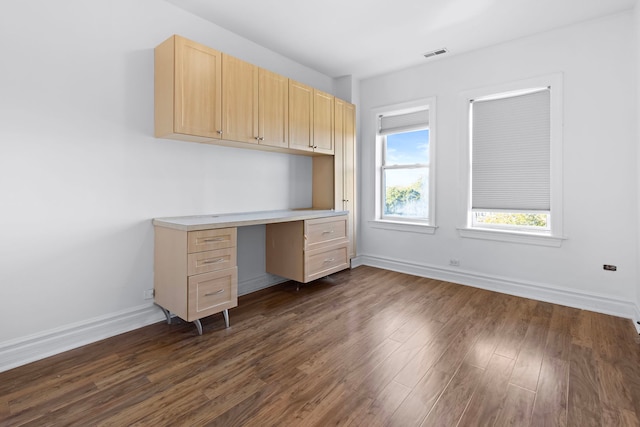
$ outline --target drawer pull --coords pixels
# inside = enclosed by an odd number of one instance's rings
[[[217,259],[211,259],[205,260],[201,263],[204,264],[211,264],[223,262],[225,261],[225,258],[219,258]]]
[[[322,234],[331,234],[335,232],[335,230],[331,229],[333,230],[327,231],[323,231]]]
[[[211,296],[219,294],[224,292],[224,289],[221,289],[215,292],[206,293],[205,296]]]
[[[222,237],[217,237],[215,238],[211,238],[203,239],[202,241],[206,243],[212,242],[216,242],[223,241],[226,239]]]
[[[324,263],[328,263],[336,261],[335,260],[335,258],[328,258],[330,259],[326,259],[325,258]]]

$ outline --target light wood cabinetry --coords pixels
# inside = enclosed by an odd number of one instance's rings
[[[259,143],[258,124],[258,114],[259,106],[258,102],[259,68],[254,65],[223,53],[222,80],[222,105],[223,117],[222,122],[223,138],[248,143]]]
[[[330,94],[272,72],[182,37],[174,35],[155,48],[155,136],[159,137],[240,147],[313,155],[333,155],[335,151],[334,144],[334,96]]]
[[[273,147],[289,148],[289,101],[288,97],[289,89],[289,79],[276,73],[260,68],[259,73],[259,117],[259,128],[260,144]]]
[[[334,96],[309,86],[293,80],[289,80],[289,148],[310,152],[330,155],[334,154],[333,130],[334,114]]]
[[[313,97],[314,101],[313,112],[313,140],[314,152],[318,153],[334,155],[334,96],[324,92],[314,89]]]
[[[356,256],[356,237],[357,233],[356,224],[357,213],[356,194],[356,157],[355,106],[345,101],[335,98],[334,132],[335,153],[334,157],[320,156],[313,158],[312,194],[312,205],[314,209],[331,209],[348,211],[349,221],[348,237],[350,242],[349,247],[349,259]]]
[[[223,53],[222,82],[223,93],[222,98],[223,121],[222,122],[223,138],[248,143],[265,145],[273,147],[288,148],[288,79],[282,76]]]
[[[155,137],[205,142],[221,138],[222,120],[221,100],[222,74],[222,53],[179,36],[174,35],[155,48]]]
[[[346,215],[272,224],[266,224],[266,272],[303,283],[308,282],[344,269],[349,268],[348,245],[348,219]]]
[[[154,270],[154,302],[164,310],[169,323],[171,312],[187,321],[195,323],[201,335],[202,329],[199,319],[223,311],[228,328],[228,309],[237,306],[237,275],[236,252],[237,233],[236,228],[229,228],[194,231],[185,231],[162,227],[155,227]]]
[[[355,105],[336,99],[335,104],[335,146],[334,169],[334,209],[349,211],[349,230],[348,234],[350,239],[349,251],[350,259],[356,256],[356,220],[357,216],[356,199],[356,168],[356,160],[355,153],[356,143],[355,120]]]
[[[313,152],[313,115],[314,99],[312,87],[290,79],[289,82],[289,147],[297,150]]]

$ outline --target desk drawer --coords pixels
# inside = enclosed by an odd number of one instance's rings
[[[237,233],[236,228],[225,228],[223,229],[214,229],[189,232],[187,242],[187,249],[188,253],[193,253],[207,251],[224,248],[235,247],[237,240]]]
[[[211,251],[200,252],[188,254],[188,276],[235,267],[237,263],[236,248],[225,248]]]
[[[316,247],[331,245],[347,240],[347,216],[341,216],[337,217],[320,218],[306,221],[306,239],[307,248],[312,249]]]
[[[332,247],[325,250],[318,250],[307,253],[305,264],[305,277],[306,281],[313,280],[347,268],[349,267],[348,258],[348,247],[346,243],[336,247]]]
[[[223,270],[191,276],[188,280],[188,322],[212,314],[237,306],[237,267]]]

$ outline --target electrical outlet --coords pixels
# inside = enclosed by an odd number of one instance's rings
[[[607,271],[617,271],[617,266],[613,265],[605,265],[607,264],[603,265],[603,269]]]
[[[460,260],[458,259],[450,259],[449,264],[451,266],[460,266]]]
[[[153,299],[154,297],[154,289],[148,289],[143,292],[143,298],[146,300]]]

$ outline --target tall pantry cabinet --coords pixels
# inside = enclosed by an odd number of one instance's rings
[[[356,128],[355,105],[335,97],[334,106],[334,132],[333,136],[334,144],[334,156],[318,156],[313,158],[312,195],[312,205],[314,209],[332,209],[348,211],[349,258],[355,257],[356,253],[357,217],[356,190]]]

